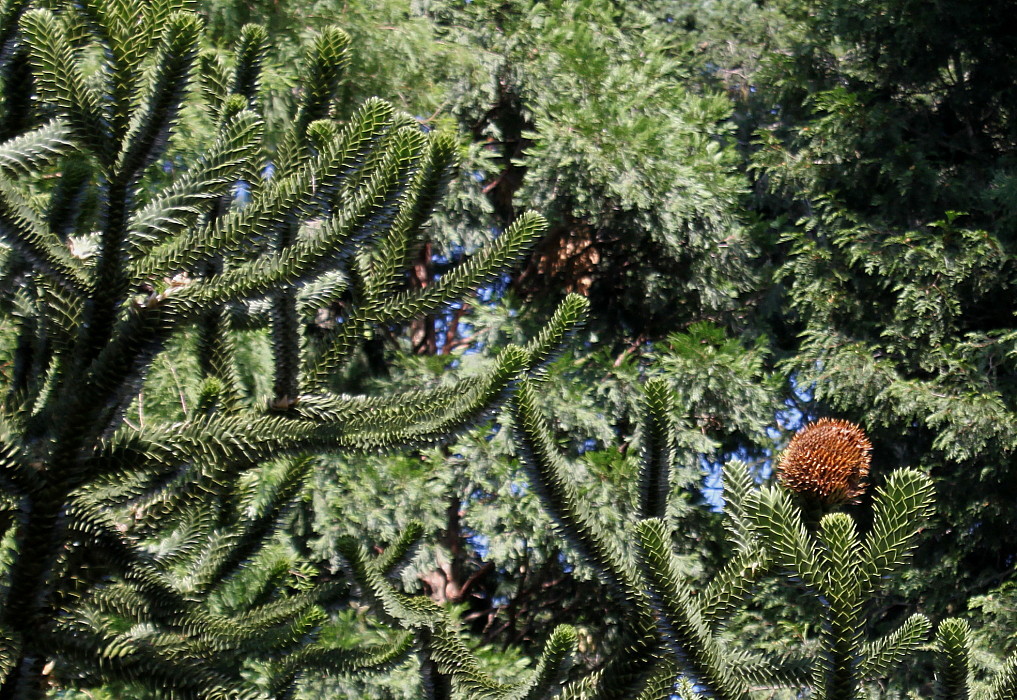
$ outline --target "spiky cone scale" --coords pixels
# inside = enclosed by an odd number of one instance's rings
[[[816,501],[828,507],[856,501],[864,492],[866,487],[865,479],[869,472],[872,446],[864,432],[858,425],[846,420],[821,418],[798,431],[780,457],[777,469],[778,479],[786,488],[807,499]]]

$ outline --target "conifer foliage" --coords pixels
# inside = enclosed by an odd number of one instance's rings
[[[321,451],[371,451],[440,440],[484,416],[516,379],[542,363],[583,316],[585,303],[573,297],[530,346],[504,348],[490,373],[435,390],[373,398],[331,392],[328,383],[373,330],[429,313],[470,291],[516,260],[544,227],[538,216],[524,216],[490,245],[425,289],[406,291],[401,281],[433,206],[452,172],[458,146],[447,136],[428,134],[382,101],[368,101],[345,124],[330,119],[350,40],[340,29],[323,30],[307,52],[299,80],[302,96],[276,151],[267,153],[258,101],[259,70],[268,37],[257,25],[244,27],[232,62],[199,54],[201,24],[186,0],[49,2],[6,1],[1,6],[0,227],[3,261],[2,314],[9,355],[0,420],[0,698],[39,698],[54,686],[125,682],[181,697],[289,697],[303,673],[359,672],[385,665],[433,638],[452,639],[429,608],[389,645],[351,649],[332,645],[319,634],[328,607],[350,599],[349,583],[326,579],[295,591],[270,572],[240,597],[234,582],[274,537]],[[201,387],[199,410],[181,423],[126,420],[154,360],[183,334],[196,335]],[[235,329],[269,328],[274,362],[273,396],[247,397],[237,377]],[[204,153],[185,171],[167,177],[161,166],[182,109],[200,98],[213,124]],[[529,684],[544,689],[568,656],[569,632],[553,635],[546,663]],[[383,563],[351,560],[372,576],[398,565],[397,544]],[[316,311],[341,300],[343,313],[328,324],[314,324]]]
[[[623,627],[613,654],[601,670],[566,685],[561,697],[670,699],[677,683],[684,697],[751,698],[757,690],[803,692],[824,700],[849,700],[864,696],[866,683],[883,677],[925,646],[933,623],[916,612],[892,632],[874,639],[865,639],[866,607],[888,578],[908,561],[924,522],[932,512],[934,494],[931,479],[915,469],[894,470],[874,495],[872,527],[862,536],[852,515],[835,510],[840,503],[814,491],[813,483],[849,466],[859,472],[868,467],[869,442],[859,427],[846,421],[821,420],[804,428],[789,448],[800,478],[787,484],[756,487],[744,466],[735,462],[725,468],[725,525],[733,553],[720,571],[705,586],[692,577],[675,554],[674,542],[686,536],[679,523],[668,522],[660,493],[669,491],[669,447],[674,440],[673,398],[665,380],[653,379],[646,384],[643,467],[640,476],[641,509],[629,532],[611,533],[597,522],[579,496],[580,489],[535,399],[536,383],[525,379],[512,404],[518,442],[535,489],[561,532],[613,591]],[[789,579],[819,603],[821,635],[784,654],[762,653],[724,634],[734,612],[751,600],[760,581],[773,576]],[[957,619],[943,620],[937,634],[936,697],[965,699],[975,692],[987,700],[1003,700],[1017,692],[1013,659],[985,684],[973,684],[967,623]],[[813,469],[813,479],[802,472]]]
[[[258,83],[268,35],[258,26],[243,27],[232,60],[199,52],[202,27],[187,0],[4,1],[0,4],[0,345],[7,356],[0,407],[0,698],[42,698],[51,688],[111,684],[185,698],[290,698],[308,673],[367,674],[415,653],[425,697],[534,700],[547,697],[653,700],[704,695],[741,700],[778,688],[824,700],[861,698],[868,684],[927,647],[936,655],[935,697],[1004,700],[1017,696],[1017,661],[1012,659],[981,686],[973,682],[970,627],[958,619],[943,620],[929,648],[932,621],[917,613],[883,636],[869,638],[864,618],[871,598],[909,559],[933,502],[932,481],[920,471],[905,468],[876,478],[870,527],[863,529],[843,507],[865,495],[871,445],[860,428],[840,420],[817,423],[793,441],[781,467],[782,483],[758,487],[742,467],[727,467],[724,519],[732,555],[707,584],[692,576],[674,544],[688,535],[676,507],[677,398],[667,380],[652,378],[645,385],[638,506],[614,532],[598,518],[540,406],[540,368],[586,315],[586,301],[571,295],[529,345],[502,348],[489,371],[435,388],[368,398],[335,391],[335,378],[371,334],[437,311],[515,263],[545,228],[539,216],[522,215],[488,246],[419,289],[405,284],[405,272],[424,240],[423,229],[454,168],[457,144],[373,99],[339,123],[335,102],[351,42],[338,28],[325,29],[308,48],[299,77],[300,99],[282,134],[266,136]],[[568,624],[550,630],[536,664],[506,682],[492,676],[458,631],[453,611],[392,584],[423,530],[412,526],[378,555],[349,537],[338,544],[347,576],[313,575],[297,586],[281,571],[250,567],[274,542],[322,452],[363,453],[442,441],[483,418],[503,399],[530,487],[575,555],[602,579],[613,613],[599,631],[610,653],[593,672],[571,669],[580,635]],[[816,601],[821,633],[789,653],[764,653],[734,639],[725,627],[768,576],[788,580]],[[129,421],[153,364],[195,337],[199,406],[181,421]],[[376,646],[337,644],[323,633],[331,609],[356,597],[389,627]],[[238,377],[237,333],[261,328],[272,339],[272,394],[250,397]],[[162,168],[181,113],[201,103],[210,126],[205,151],[182,172]]]

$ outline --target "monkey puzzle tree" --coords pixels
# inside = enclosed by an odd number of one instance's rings
[[[837,507],[863,493],[871,446],[860,428],[845,421],[821,420],[802,429],[780,459],[780,484],[756,488],[742,464],[730,464],[725,472],[726,489],[725,524],[734,553],[709,582],[698,582],[674,554],[674,544],[684,534],[665,518],[668,494],[675,491],[669,474],[673,456],[672,394],[661,379],[647,382],[639,508],[630,521],[632,552],[618,546],[619,538],[602,528],[578,494],[580,488],[560,453],[535,400],[533,381],[526,380],[512,402],[517,434],[534,485],[560,530],[609,583],[619,610],[621,631],[615,652],[598,672],[566,686],[563,698],[671,698],[676,680],[682,697],[746,698],[782,689],[828,700],[864,697],[867,682],[881,678],[924,646],[932,623],[919,613],[885,636],[865,640],[866,608],[887,578],[908,560],[933,502],[932,480],[914,469],[894,470],[874,495],[871,529],[860,537],[855,518]],[[726,622],[766,576],[787,576],[818,602],[822,636],[779,654],[763,654],[725,633]],[[975,687],[969,657],[971,643],[966,622],[951,618],[941,623],[936,642],[935,697],[964,699],[977,690],[982,698],[1011,698],[1017,690],[1017,660],[1011,658],[997,674]]]
[[[332,579],[295,588],[284,571],[263,571],[243,588],[238,586],[274,538],[321,451],[369,451],[441,440],[487,413],[515,379],[541,363],[582,316],[584,302],[573,298],[531,345],[503,349],[490,372],[452,385],[377,398],[332,393],[327,384],[372,330],[428,313],[471,290],[516,260],[544,226],[537,216],[525,216],[489,246],[424,290],[405,291],[401,276],[455,163],[456,145],[374,99],[343,124],[330,118],[349,40],[339,29],[323,30],[305,55],[299,105],[274,153],[265,152],[256,88],[267,35],[256,25],[243,28],[232,66],[213,57],[199,63],[203,102],[215,126],[204,151],[185,171],[167,176],[159,166],[180,115],[191,102],[202,26],[186,0],[27,3],[6,1],[0,9],[3,142],[0,146],[0,238],[3,242],[4,398],[0,413],[0,698],[41,698],[52,686],[126,682],[185,697],[288,697],[305,671],[356,672],[400,659],[417,641],[405,633],[376,648],[336,647],[321,632],[327,608],[349,600],[350,584]],[[201,384],[199,405],[180,422],[128,421],[154,360],[186,335],[194,336]],[[269,328],[274,368],[272,396],[247,397],[237,379],[236,329]],[[341,298],[344,315],[315,325],[316,311]]]
[[[370,333],[436,310],[514,262],[543,229],[538,217],[522,215],[483,251],[421,288],[406,288],[402,274],[422,241],[421,230],[454,162],[455,145],[373,100],[342,124],[331,116],[348,40],[338,29],[324,30],[305,57],[300,104],[269,155],[257,101],[258,67],[267,40],[263,29],[245,27],[232,64],[209,55],[201,59],[202,97],[214,128],[207,150],[180,174],[158,168],[181,110],[188,105],[201,28],[183,0],[161,0],[137,8],[119,0],[89,0],[31,8],[24,0],[0,6],[3,72],[0,159],[0,236],[4,240],[3,333],[8,357],[0,419],[0,582],[0,698],[39,698],[52,687],[118,682],[182,697],[292,697],[307,673],[364,673],[416,651],[424,693],[432,698],[670,698],[678,678],[684,696],[750,697],[759,681],[832,699],[850,698],[922,644],[931,624],[918,615],[887,636],[865,641],[865,602],[906,559],[931,500],[930,479],[913,470],[894,471],[875,495],[871,528],[862,537],[851,515],[830,511],[834,500],[857,495],[868,443],[827,436],[793,444],[783,470],[787,485],[754,489],[744,472],[728,470],[727,518],[734,554],[711,583],[700,587],[673,553],[685,530],[668,504],[675,496],[675,395],[663,380],[647,381],[639,505],[614,530],[593,514],[539,404],[540,379],[528,378],[580,320],[587,304],[571,296],[532,343],[503,349],[486,372],[432,389],[371,397],[333,393],[329,383]],[[483,415],[517,383],[510,419],[533,492],[581,561],[598,573],[612,606],[601,630],[611,654],[597,670],[565,679],[578,638],[567,624],[552,629],[535,667],[506,683],[494,680],[458,634],[450,610],[395,588],[389,580],[421,532],[413,526],[376,556],[353,537],[338,545],[352,581],[328,575],[299,585],[265,555],[321,452],[361,453],[444,440]],[[809,653],[775,658],[738,645],[724,633],[724,623],[769,572],[787,573],[815,597],[824,631]],[[153,364],[187,334],[196,339],[199,404],[179,421],[129,421]],[[385,643],[374,646],[337,645],[327,634],[328,611],[361,595],[391,627]],[[267,328],[273,361],[272,393],[248,397],[237,377],[236,332]],[[969,696],[968,630],[956,620],[940,624],[938,697]],[[1014,697],[1017,667],[1011,660],[991,682],[986,698]]]
[[[916,613],[889,633],[872,636],[866,631],[868,611],[889,578],[909,560],[933,503],[932,479],[914,469],[894,470],[873,495],[871,528],[860,534],[856,518],[839,507],[864,494],[871,445],[859,427],[845,421],[820,420],[803,429],[781,457],[779,484],[757,488],[745,466],[735,463],[726,468],[725,527],[734,553],[710,581],[698,580],[675,552],[675,543],[687,535],[668,514],[667,503],[679,490],[671,472],[675,451],[674,396],[664,379],[649,380],[645,391],[638,507],[625,515],[619,532],[605,525],[582,496],[583,485],[560,450],[538,402],[539,379],[523,379],[511,403],[515,437],[533,487],[562,537],[567,539],[580,561],[597,571],[613,607],[594,633],[608,640],[609,649],[596,669],[579,672],[559,687],[553,682],[568,666],[572,629],[563,625],[552,632],[539,665],[524,687],[529,697],[670,699],[676,690],[684,697],[750,698],[783,690],[790,697],[805,692],[825,700],[853,700],[864,696],[882,679],[927,648],[932,622]],[[389,557],[372,561],[361,543],[348,538],[340,547],[355,577],[377,610],[396,626],[413,632],[421,639],[423,686],[427,698],[523,698],[520,687],[496,683],[442,621],[440,611],[429,598],[406,596],[385,579]],[[776,653],[762,651],[725,629],[733,614],[753,598],[760,583],[769,578],[789,579],[815,602],[818,637],[810,636]],[[994,674],[976,675],[972,664],[970,631],[966,622],[953,618],[941,621],[933,647],[935,678],[923,686],[939,698],[1003,700],[1017,693],[1017,658],[1012,658]]]

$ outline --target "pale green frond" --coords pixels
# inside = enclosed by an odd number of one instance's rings
[[[386,324],[402,319],[407,320],[432,311],[478,286],[498,268],[519,255],[524,247],[537,237],[545,224],[539,217],[523,215],[494,245],[488,246],[478,257],[460,266],[421,292],[404,293],[361,310],[356,310],[342,323],[333,336],[330,343],[307,371],[311,386],[320,386],[349,356],[373,323]],[[579,316],[586,310],[586,304],[577,297],[568,299],[545,329],[527,348],[538,362],[546,361],[547,357],[575,327]]]
[[[340,300],[349,289],[351,283],[348,275],[343,270],[328,270],[304,284],[297,291],[297,312],[303,319],[313,319],[321,309],[326,309]]]
[[[178,622],[179,627],[194,639],[197,644],[204,645],[211,650],[224,651],[230,649],[241,651],[246,648],[254,652],[257,648],[289,646],[270,639],[280,634],[288,635],[310,622],[316,624],[322,622],[323,612],[320,606],[331,604],[348,596],[349,587],[346,582],[327,582],[316,586],[310,590],[283,595],[268,602],[225,615],[196,611],[182,617]]]
[[[649,589],[649,595],[658,614],[662,636],[671,649],[674,657],[680,661],[684,671],[713,696],[725,700],[748,700],[749,688],[729,662],[729,655],[703,618],[692,589],[676,564],[671,548],[671,536],[661,519],[648,519],[637,523],[635,527],[640,568]]]
[[[164,692],[169,689],[187,696],[211,700],[236,700],[249,695],[236,680],[230,679],[217,671],[209,660],[187,652],[178,636],[175,641],[170,637],[140,639],[128,633],[112,633],[86,624],[64,621],[60,624],[37,630],[39,637],[56,656],[81,664],[92,671],[100,682],[133,681],[156,692]]]
[[[277,531],[282,519],[306,483],[314,464],[314,459],[305,456],[289,460],[284,471],[271,486],[268,494],[264,496],[265,502],[259,512],[255,512],[252,507],[240,507],[239,519],[229,525],[229,531],[219,545],[224,548],[223,556],[217,558],[213,566],[207,567],[196,576],[204,585],[214,589],[239,571],[245,562],[250,562]]]
[[[103,47],[103,88],[108,95],[110,124],[113,136],[118,141],[122,139],[129,126],[132,109],[145,73],[143,64],[169,18],[173,3],[169,0],[154,0],[134,6],[121,0],[84,0],[76,5],[92,38],[97,39]]]
[[[967,622],[958,618],[948,618],[940,623],[936,636],[936,673],[935,696],[936,700],[967,700],[970,692],[969,686],[971,641],[970,636],[970,628]],[[993,685],[993,697],[996,690]],[[1011,662],[1010,667],[1015,667]]]
[[[376,313],[379,321],[386,322],[404,321],[436,310],[451,300],[459,298],[490,280],[493,276],[517,262],[531,245],[543,235],[547,227],[546,221],[537,214],[527,213],[521,216],[492,243],[466,262],[446,273],[435,283],[420,291],[401,293],[382,305]]]
[[[431,418],[442,416],[459,398],[472,393],[483,383],[483,377],[469,377],[452,383],[427,389],[418,389],[377,396],[316,394],[304,396],[293,408],[296,413],[312,421],[334,422],[359,421],[361,426],[372,424],[386,425],[389,420],[402,419],[408,416],[427,416]]]
[[[925,643],[931,628],[931,622],[922,614],[916,613],[906,619],[898,629],[873,642],[865,643],[861,672],[862,678],[877,678],[885,675],[897,668],[909,656],[920,649]]]
[[[826,611],[822,652],[820,656],[823,679],[821,690],[827,700],[851,700],[855,698],[862,678],[859,660],[862,654],[862,576],[860,571],[861,549],[854,521],[847,513],[838,512],[825,515],[819,523],[818,536],[823,546],[820,551],[820,564],[824,573],[823,582],[819,589]]]
[[[310,360],[310,366],[305,369],[305,380],[309,389],[313,391],[324,385],[350,358],[360,345],[371,333],[372,326],[365,310],[356,310],[350,315],[342,319],[337,329],[331,333],[326,346],[322,351]]]
[[[522,349],[509,347],[500,354],[496,365],[472,391],[458,399],[448,412],[435,416],[427,407],[407,408],[405,418],[394,428],[376,420],[366,420],[356,430],[341,422],[311,422],[285,415],[247,411],[211,416],[172,426],[139,430],[126,427],[119,431],[90,466],[98,473],[118,473],[125,470],[148,469],[171,472],[184,463],[214,464],[228,470],[232,465],[256,463],[270,457],[303,452],[389,449],[406,444],[418,444],[444,439],[483,415],[502,398],[510,385],[525,368],[526,355]]]
[[[430,659],[436,664],[440,673],[451,677],[455,694],[478,700],[493,700],[507,697],[510,686],[494,681],[482,668],[476,657],[467,647],[446,614],[442,611],[442,616],[436,619],[435,624],[421,635],[426,639],[425,650]]]
[[[391,104],[376,98],[368,100],[360,107],[343,127],[336,138],[326,144],[317,144],[320,153],[312,160],[318,164],[315,168],[316,172],[329,173],[319,184],[332,207],[343,206],[356,192],[360,183],[376,170],[378,164],[385,156],[385,145],[395,132],[395,114]]]
[[[253,621],[242,621],[233,617],[216,617],[204,616],[184,623],[184,631],[188,633],[188,643],[195,650],[210,655],[240,652],[256,658],[261,650],[297,647],[301,639],[312,635],[315,628],[321,625],[328,618],[322,609],[304,601],[298,606],[281,605],[290,601],[285,598],[273,604],[282,610],[272,618]]]
[[[675,689],[683,700],[705,700],[703,696],[697,689],[694,682],[686,676],[682,676],[677,680]]]
[[[603,671],[597,670],[589,674],[566,684],[559,696],[560,700],[591,700],[599,697],[598,692],[598,687],[603,676]]]
[[[507,396],[512,384],[526,368],[526,352],[520,348],[511,345],[499,353],[495,367],[483,376],[472,389],[455,398],[444,412],[435,412],[432,407],[425,406],[405,411],[403,415],[375,416],[349,422],[343,441],[345,449],[359,452],[382,449],[391,449],[398,446],[431,444],[448,441],[462,430],[489,417]]]
[[[881,579],[903,565],[908,559],[915,544],[915,538],[923,524],[933,511],[934,489],[930,477],[911,469],[901,469],[891,473],[885,485],[877,490],[873,506],[873,526],[865,541],[862,562],[863,581],[870,590],[878,586]]]
[[[90,544],[98,557],[138,590],[146,599],[152,615],[157,617],[178,615],[188,608],[188,604],[150,557],[123,534],[122,530],[108,512],[79,500],[65,509],[69,529]]]
[[[329,144],[334,142],[340,138],[341,128],[338,122],[332,119],[323,119],[312,122],[308,127],[307,138],[313,153],[327,150]]]
[[[776,565],[787,571],[815,591],[825,590],[825,579],[818,558],[816,542],[806,529],[799,510],[793,505],[787,492],[774,486],[767,486],[754,493],[745,503],[747,516],[752,520],[763,544],[767,547]]]
[[[53,119],[36,129],[0,144],[0,174],[9,178],[16,178],[23,175],[34,175],[41,169],[46,168],[73,147],[70,131],[65,121]]]
[[[733,654],[732,663],[737,669],[737,673],[747,682],[757,686],[794,688],[803,689],[813,686],[816,662],[822,651],[819,640],[798,640],[794,648],[775,653],[757,654],[747,654],[741,653]]]
[[[482,668],[476,656],[472,653],[456,630],[453,622],[443,609],[430,625],[418,629],[417,635],[428,661],[434,664],[439,673],[450,678],[456,695],[477,700],[541,700],[551,695],[570,665],[576,642],[575,630],[567,626],[558,626],[548,639],[533,671],[516,683],[501,683],[494,680]]]
[[[425,141],[435,137],[426,135],[419,122],[404,113],[393,112],[387,127],[361,154],[360,167],[346,174],[328,190],[331,194],[331,200],[336,206],[340,206],[355,194],[373,172],[377,170],[386,157],[387,152],[392,148],[393,140],[399,132],[413,133],[421,137],[421,151]]]
[[[260,189],[256,198],[241,209],[231,211],[206,225],[188,229],[155,247],[146,255],[129,262],[129,273],[132,279],[139,282],[170,277],[181,271],[193,269],[199,264],[216,255],[234,255],[247,243],[268,238],[276,228],[289,216],[300,211],[308,199],[308,193],[313,177],[310,172],[301,172],[289,177],[274,178],[264,187]]]

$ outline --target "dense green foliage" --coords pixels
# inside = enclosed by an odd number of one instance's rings
[[[963,606],[966,596],[1008,576],[1017,554],[1012,528],[1013,477],[1014,339],[1013,177],[1017,96],[1001,76],[1013,66],[1012,31],[998,22],[1005,6],[946,3],[930,13],[904,3],[879,2],[862,14],[849,3],[834,3],[815,14],[791,14],[793,59],[776,60],[767,73],[776,77],[772,98],[781,104],[780,120],[762,130],[756,162],[769,189],[780,196],[777,212],[795,224],[785,231],[786,255],[781,273],[799,337],[784,369],[816,387],[816,398],[833,411],[865,422],[883,449],[895,462],[921,465],[944,483],[936,545],[919,558],[932,577],[921,578],[938,608]]]
[[[191,104],[201,25],[184,1],[168,0],[137,7],[115,2],[5,6],[2,29],[18,47],[4,65],[4,94],[10,104],[32,104],[31,114],[6,112],[16,134],[1,146],[0,235],[4,242],[4,312],[12,347],[0,419],[3,513],[3,600],[0,609],[0,698],[42,698],[50,686],[119,685],[124,693],[163,692],[189,697],[289,697],[305,673],[353,673],[390,664],[410,652],[415,636],[395,633],[376,645],[338,645],[327,613],[350,602],[350,583],[311,569],[295,570],[280,551],[279,531],[314,470],[314,453],[362,453],[443,439],[487,413],[515,379],[539,366],[580,320],[586,302],[572,297],[531,344],[501,348],[489,371],[458,383],[375,398],[330,392],[330,381],[373,330],[436,311],[510,266],[545,226],[538,216],[522,216],[492,244],[424,290],[405,290],[399,281],[456,160],[456,143],[443,135],[428,135],[382,100],[369,100],[342,124],[332,111],[350,40],[340,29],[326,28],[311,42],[302,64],[300,100],[269,156],[258,110],[260,73],[268,34],[256,24],[241,29],[232,66],[214,55],[202,64],[199,99],[215,127],[204,151],[166,181],[159,165],[181,112]],[[199,387],[197,400],[176,416],[145,414],[142,397],[153,362],[164,353],[195,356],[188,382]],[[272,393],[258,397],[244,393],[236,358],[237,333],[263,328],[271,342]],[[551,640],[548,665],[567,648],[567,628]],[[397,544],[383,561],[361,564],[387,571],[400,563]],[[339,298],[347,300],[342,318],[323,317],[320,310]]]
[[[542,697],[566,679],[564,697],[668,697],[671,691],[735,696],[807,686],[825,698],[869,694],[1010,697],[1014,644],[1014,365],[1014,39],[1008,3],[698,0],[415,1],[198,2],[208,31],[191,24],[161,38],[175,3],[159,2],[140,15],[122,2],[40,3],[59,19],[4,2],[0,139],[5,263],[5,466],[86,462],[58,500],[89,498],[103,512],[61,539],[90,554],[55,559],[52,595],[76,602],[64,623],[118,637],[98,651],[101,663],[57,653],[46,683],[138,696],[129,672],[136,644],[171,643],[198,657],[210,642],[194,625],[272,602],[299,600],[258,643],[217,636],[216,675],[271,694],[274,682],[310,697]],[[875,443],[871,493],[826,518],[765,483],[778,450],[807,417],[839,415],[861,423]],[[279,668],[278,645],[315,650],[356,649],[394,661],[386,675],[289,676]],[[186,595],[188,620],[161,612],[131,560],[100,555],[101,527]],[[13,481],[5,512],[7,571],[20,571],[28,493]],[[204,583],[194,568],[211,546],[230,553],[222,584]],[[557,341],[583,316],[574,298],[540,331],[568,291],[589,298],[586,326],[562,352]],[[123,448],[119,476],[94,482],[90,465]],[[242,443],[241,435],[294,439],[302,428],[314,433],[302,447]],[[502,415],[487,410],[537,365]],[[107,607],[127,592],[145,603]],[[90,378],[104,356],[114,374]]]

